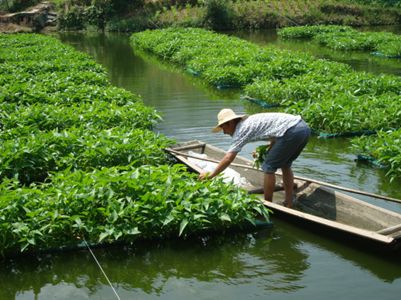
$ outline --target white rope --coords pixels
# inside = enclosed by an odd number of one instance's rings
[[[117,293],[115,289],[109,279],[107,275],[100,264],[95,255],[86,241],[84,237],[83,240],[86,246],[90,252],[95,261],[102,272],[108,283],[112,289],[118,300],[122,300],[121,299]]]

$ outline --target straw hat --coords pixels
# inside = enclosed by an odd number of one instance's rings
[[[218,132],[222,130],[222,129],[220,126],[225,123],[235,119],[242,119],[246,117],[246,115],[238,115],[231,109],[223,109],[218,113],[217,118],[218,122],[217,126],[212,129],[212,132]]]

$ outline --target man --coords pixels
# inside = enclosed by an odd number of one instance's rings
[[[218,132],[222,130],[224,134],[228,134],[234,138],[228,151],[212,173],[201,173],[199,179],[214,178],[228,167],[242,149],[244,145],[250,142],[265,140],[270,142],[269,151],[262,165],[262,169],[265,173],[264,180],[264,198],[268,201],[272,201],[275,184],[275,173],[278,168],[281,168],[284,188],[285,192],[285,205],[291,208],[292,206],[294,179],[291,167],[292,163],[299,155],[307,143],[310,135],[310,129],[300,116],[283,113],[260,113],[248,116],[244,115],[237,115],[232,109],[223,109],[217,114],[218,124],[211,132]]]

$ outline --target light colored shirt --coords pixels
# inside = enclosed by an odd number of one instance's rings
[[[237,125],[234,133],[232,142],[228,152],[240,152],[245,144],[256,141],[267,140],[271,138],[277,138],[283,136],[288,129],[296,125],[301,120],[301,116],[282,113],[260,113],[251,115],[245,119],[240,121]]]

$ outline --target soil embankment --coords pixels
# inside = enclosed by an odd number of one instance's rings
[[[4,13],[0,14],[0,32],[14,33],[21,32],[38,32],[42,30],[46,27],[55,27],[56,25],[57,14],[56,14],[53,3],[48,2],[42,2],[25,10],[17,12],[9,13]]]

